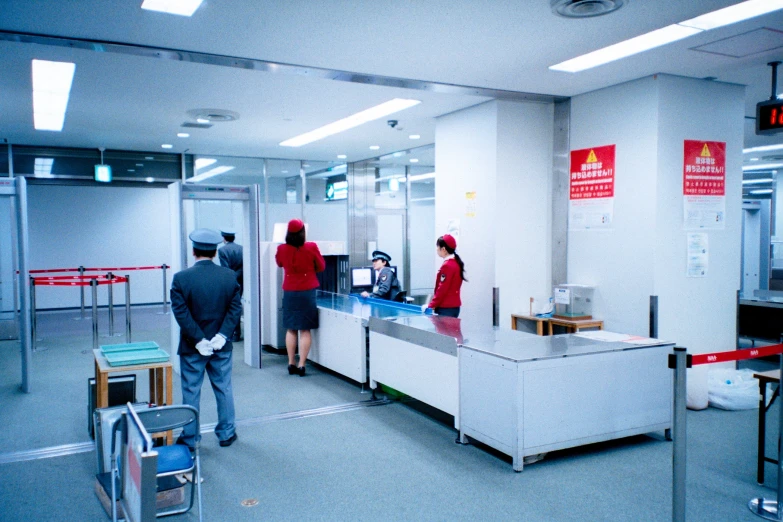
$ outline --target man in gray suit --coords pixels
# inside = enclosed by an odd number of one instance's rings
[[[219,260],[221,266],[229,268],[235,272],[238,283],[240,287],[240,295],[243,295],[243,247],[235,242],[235,231],[232,229],[221,229],[224,244],[218,251]],[[241,321],[232,336],[232,341],[237,341],[241,340]]]
[[[179,354],[183,402],[199,409],[201,389],[205,371],[208,375],[217,401],[218,421],[215,431],[221,447],[229,446],[236,440],[233,392],[231,380],[233,347],[230,338],[239,323],[241,312],[240,289],[234,272],[212,262],[222,237],[215,231],[207,229],[197,229],[188,236],[193,243],[193,255],[196,261],[193,266],[174,275],[170,292],[172,311],[180,328]],[[177,442],[193,447],[200,436],[192,425],[187,425]]]

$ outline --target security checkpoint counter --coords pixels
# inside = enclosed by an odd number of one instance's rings
[[[674,343],[650,339],[642,339],[602,332],[604,339],[626,339],[622,341],[601,340],[582,334],[545,337],[530,336],[517,340],[510,339],[499,330],[464,339],[459,355],[460,440],[464,443],[468,436],[512,457],[514,471],[523,471],[523,457],[566,448],[663,430],[668,437],[672,424],[672,373],[666,362]]]
[[[459,429],[460,416],[459,403],[458,349],[463,340],[479,334],[482,330],[466,319],[433,315],[397,318],[386,320],[370,318],[370,386],[373,390],[381,383],[453,416],[455,428]],[[502,330],[503,335],[513,335],[522,338],[535,335],[509,330]]]
[[[411,305],[355,295],[347,295],[318,291],[316,297],[319,316],[319,328],[312,330],[312,345],[308,359],[322,366],[362,384],[368,381],[368,326],[371,318],[381,320],[410,316],[421,316],[432,313],[428,310],[422,311],[421,306]]]

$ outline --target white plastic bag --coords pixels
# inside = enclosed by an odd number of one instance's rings
[[[759,387],[758,380],[753,377],[754,370],[745,369],[740,370],[717,368],[709,371],[708,384],[709,404],[714,407],[726,410],[744,410],[758,408],[759,404]]]

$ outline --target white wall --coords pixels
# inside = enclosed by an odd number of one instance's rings
[[[607,330],[647,336],[649,328],[649,296],[654,294],[653,271],[655,252],[655,223],[657,179],[658,101],[657,85],[651,77],[574,97],[571,101],[571,150],[615,144],[615,190],[613,227],[608,230],[568,230],[567,283],[596,285],[592,315],[604,319]],[[676,175],[683,176],[681,165]]]
[[[128,267],[170,264],[170,214],[167,190],[158,188],[131,188],[112,186],[62,186],[29,184],[28,189],[30,269],[76,268],[81,265],[87,267]],[[130,272],[132,303],[161,302],[163,297],[162,279],[160,270]],[[36,290],[37,309],[71,307],[78,307],[80,303],[78,288],[54,287],[41,287]],[[117,284],[114,288],[115,305],[124,305],[124,287]],[[108,303],[106,286],[98,288],[99,305]],[[90,306],[90,288],[85,288],[85,305]]]
[[[554,104],[498,102],[497,210],[495,271],[496,269],[496,285],[500,290],[500,325],[506,325],[511,314],[528,313],[530,297],[546,301],[553,291],[550,287],[552,262],[551,258],[552,216],[552,171]]]
[[[467,282],[462,289],[463,312],[460,317],[477,316],[484,324],[492,324],[492,288],[500,287],[500,322],[506,324],[511,313],[527,313],[530,296],[549,296],[551,275],[551,182],[553,135],[553,105],[543,104],[493,101],[438,118],[436,126],[436,236],[445,233],[450,219],[460,220],[460,234],[457,251],[465,262]],[[476,192],[474,217],[468,217],[466,192]]]
[[[489,102],[437,118],[436,132],[435,164],[437,175],[435,209],[435,235],[440,236],[447,232],[447,226],[451,220],[460,220],[460,229],[457,251],[465,262],[467,282],[463,284],[461,293],[462,305],[461,317],[476,317],[484,324],[492,325],[492,292],[495,282],[496,185],[497,157],[497,102]],[[477,193],[475,217],[466,217],[466,192]],[[440,262],[439,257],[432,271],[434,277]]]
[[[436,264],[437,257],[435,247],[436,238],[440,235],[435,233],[435,206],[434,201],[425,201],[421,202],[412,202],[409,212],[410,220],[410,234],[409,243],[411,276],[411,288],[407,290],[409,295],[413,295],[415,291],[431,294],[434,289],[435,275],[433,268]]]
[[[707,82],[671,76],[658,76],[660,102],[658,163],[658,188],[656,230],[655,292],[659,297],[660,320],[659,337],[673,340],[693,353],[736,350],[736,292],[740,287],[741,270],[742,176],[742,157],[744,114],[744,87],[714,82]],[[726,211],[725,230],[708,230],[709,264],[707,278],[686,278],[686,231],[683,227],[682,181],[683,143],[685,139],[726,142]]]

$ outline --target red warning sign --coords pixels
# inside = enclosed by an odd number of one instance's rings
[[[575,200],[614,197],[615,144],[571,151],[570,180],[570,199]]]
[[[725,196],[725,142],[684,140],[684,149],[683,195],[712,196]]]

